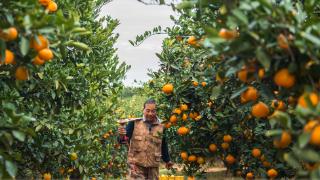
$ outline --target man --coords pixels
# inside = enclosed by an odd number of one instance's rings
[[[160,122],[156,115],[156,103],[153,99],[148,99],[144,104],[143,115],[143,119],[135,121],[129,122],[126,128],[122,127],[119,127],[119,134],[126,134],[130,142],[128,154],[128,162],[130,169],[130,179],[139,179],[154,180],[158,179],[159,173],[160,157],[166,164],[167,169],[171,168],[173,164],[170,160],[170,157],[168,151],[168,146],[164,136],[163,137],[164,130],[164,126]]]

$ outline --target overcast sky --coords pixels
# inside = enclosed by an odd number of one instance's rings
[[[162,39],[167,35],[158,35],[150,37],[139,46],[134,48],[127,40],[135,40],[136,35],[142,35],[146,30],[150,30],[160,25],[164,28],[174,25],[170,19],[170,15],[175,15],[175,14],[170,6],[146,5],[135,0],[114,0],[104,6],[101,11],[101,16],[109,15],[114,18],[118,19],[120,23],[115,32],[121,34],[115,46],[118,50],[118,55],[121,60],[132,66],[127,74],[124,83],[127,86],[137,86],[138,84],[134,83],[134,80],[145,82],[150,79],[147,75],[149,69],[157,70],[159,66],[159,61],[155,54],[157,52],[161,52]]]

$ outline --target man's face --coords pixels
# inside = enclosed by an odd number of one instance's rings
[[[156,120],[156,104],[146,104],[144,109],[143,112],[144,115],[147,121],[152,121]]]

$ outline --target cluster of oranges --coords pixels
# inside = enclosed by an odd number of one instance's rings
[[[40,35],[36,36],[33,36],[30,41],[30,48],[32,48],[37,52],[37,56],[33,59],[32,63],[35,65],[42,65],[47,61],[51,60],[54,56],[52,51],[49,48],[49,41],[44,36]],[[0,39],[2,39],[7,42],[14,41],[19,37],[19,32],[16,27],[10,27],[6,29],[0,29]],[[17,65],[15,53],[9,49],[5,49],[3,54],[1,53],[0,52],[0,57],[2,60],[0,61],[0,65],[4,64],[5,65]],[[29,72],[27,67],[22,65],[19,65],[15,70],[15,78],[18,80],[25,80],[29,79]],[[39,0],[40,4],[46,7],[46,9],[50,12],[54,12],[56,11],[58,6],[57,5],[54,1],[50,0]]]
[[[103,133],[103,138],[106,139],[113,135],[113,131],[111,130],[109,130],[109,131],[104,134]]]
[[[19,34],[18,30],[14,27],[10,27],[10,28],[2,30],[0,28],[0,38],[6,41],[7,42],[11,41],[15,41],[18,38]],[[4,62],[0,61],[0,66],[1,64],[8,65],[13,65],[17,64],[17,63],[15,59],[15,55],[11,50],[7,49],[5,49],[4,54],[0,54],[1,59],[4,59]],[[17,67],[15,72],[15,76],[17,80],[27,80],[29,75],[28,72],[27,68],[24,66],[21,66]]]
[[[180,156],[182,159],[182,160],[190,163],[195,162],[199,164],[200,164],[200,165],[205,163],[205,158],[201,156],[197,156],[193,154],[189,155],[188,154],[186,151],[182,151],[180,154]]]
[[[34,49],[37,53],[37,56],[35,56],[32,62],[35,65],[43,65],[46,61],[50,61],[54,56],[52,51],[49,47],[49,42],[47,38],[41,35],[36,36],[38,37],[33,37],[30,42],[30,47]]]
[[[52,51],[49,48],[49,42],[44,36],[40,35],[32,38],[30,42],[30,47],[34,49],[37,53],[37,56],[33,59],[32,63],[35,65],[42,65],[47,61],[51,60],[54,56]],[[14,27],[10,27],[10,28],[3,31],[1,31],[0,38],[1,38],[7,41],[12,41],[16,40],[18,36],[18,32],[16,28]],[[23,66],[18,66],[15,72],[15,76],[17,80],[27,80],[29,77],[29,73],[27,67]],[[18,63],[15,60],[15,54],[11,51],[8,49],[6,49],[3,57],[1,54],[0,57],[4,59],[4,63],[3,64],[8,65],[14,65]],[[0,64],[2,64],[2,62],[0,60]]]
[[[38,1],[41,5],[45,7],[48,12],[56,12],[58,8],[58,6],[54,1],[50,0],[38,0]]]

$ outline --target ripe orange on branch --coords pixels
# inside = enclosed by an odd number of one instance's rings
[[[1,28],[0,31],[0,38],[2,38],[6,41],[12,41],[16,39],[17,39],[18,35],[18,32],[16,28],[15,27],[11,27],[2,32]]]
[[[27,80],[29,77],[28,69],[27,68],[23,66],[20,66],[16,69],[15,74],[15,78],[18,80]]]
[[[165,84],[162,89],[162,91],[166,94],[171,94],[173,92],[174,86],[171,84]]]
[[[49,46],[49,42],[48,42],[47,38],[43,37],[45,36],[40,35],[36,36],[38,37],[39,43],[34,36],[33,38],[32,38],[30,42],[30,47],[36,49],[34,50],[39,51],[43,49],[48,47]]]
[[[261,102],[258,102],[258,103],[253,106],[252,105],[251,113],[254,117],[261,118],[267,117],[268,116],[270,111],[269,112],[269,108],[265,103]]]
[[[9,64],[14,64],[15,62],[14,57],[15,59],[15,57],[12,51],[11,51],[7,49],[6,48],[5,53],[4,64],[8,65]],[[0,64],[2,64],[2,61],[0,61]],[[1,53],[0,56],[1,57],[2,57]]]
[[[295,83],[296,79],[295,81],[295,76],[291,74],[287,68],[285,68],[280,70],[275,74],[274,79],[275,84],[281,87],[288,88],[292,87]]]
[[[219,37],[220,37],[227,40],[231,40],[237,37],[238,35],[237,31],[232,30],[228,30],[224,28],[222,28],[219,32]]]

